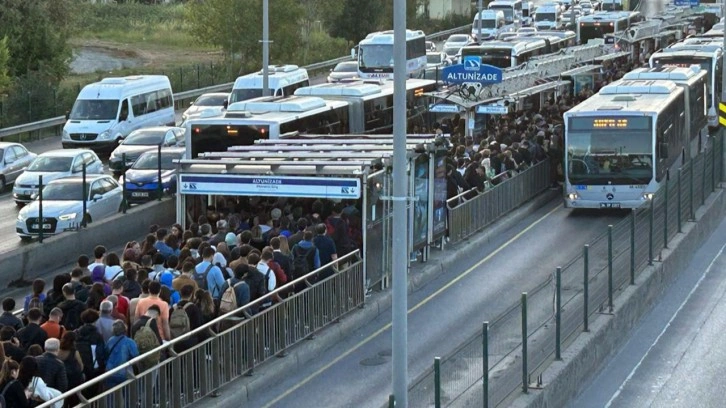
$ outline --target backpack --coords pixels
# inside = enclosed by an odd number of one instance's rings
[[[159,341],[156,335],[150,327],[150,325],[153,319],[149,318],[145,324],[138,329],[134,336],[134,340],[138,347],[139,355],[142,355],[160,346]],[[143,360],[138,365],[139,371],[142,372],[156,365],[160,359],[160,352],[157,351]]]
[[[74,388],[82,383],[84,379],[84,373],[82,370],[80,365],[76,359],[75,350],[72,351],[65,360],[63,360],[64,365],[69,384]]]
[[[220,301],[219,315],[223,315],[237,309],[237,304],[236,293],[235,288],[242,284],[247,282],[241,281],[233,285],[231,283],[231,279],[227,279],[228,287],[223,294]],[[266,282],[265,289],[268,287]],[[268,277],[266,274],[266,280]]]
[[[297,279],[311,272],[314,267],[314,257],[316,249],[313,245],[308,250],[297,245],[293,249],[293,260],[292,262],[293,278]]]
[[[81,326],[80,315],[85,308],[85,304],[77,300],[75,301],[68,301],[68,300],[59,304],[58,306],[63,312],[63,316],[61,321],[61,325],[71,332]]]
[[[4,396],[6,392],[14,382],[18,381],[17,379],[13,379],[7,383],[0,394],[0,408],[9,408],[5,399]]]
[[[196,273],[193,274],[193,278],[197,284],[198,287],[205,290],[209,290],[208,287],[207,280],[207,276],[210,271],[215,265],[211,263],[210,264],[202,274]]]
[[[33,296],[30,300],[28,304],[28,310],[35,309],[33,308],[40,310],[42,313],[43,307],[43,303],[38,296]]]
[[[186,311],[187,306],[191,305],[191,302],[187,302],[181,309],[178,305],[174,307],[170,317],[169,323],[171,338],[174,339],[179,337],[189,332],[190,330],[190,321],[188,315]]]

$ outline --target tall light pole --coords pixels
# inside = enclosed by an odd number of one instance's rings
[[[263,67],[262,71],[263,75],[263,96],[270,96],[269,83],[269,0],[263,0],[263,36],[262,41],[263,45],[262,54],[262,63]]]
[[[392,296],[392,385],[396,406],[407,408],[407,388],[408,382],[407,369],[407,283],[409,250],[407,242],[408,234],[406,207],[409,189],[407,177],[406,142],[407,134],[406,89],[407,72],[406,68],[406,0],[393,0],[394,10],[394,66],[393,157],[393,222],[392,269],[393,281]]]
[[[477,42],[481,44],[482,42],[482,16],[483,4],[483,0],[478,0],[478,18],[477,23],[478,27]]]

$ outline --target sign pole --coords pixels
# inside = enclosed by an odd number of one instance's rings
[[[408,351],[407,346],[407,305],[408,245],[407,241],[408,231],[406,207],[409,187],[407,177],[406,141],[407,137],[406,74],[406,14],[407,4],[406,0],[394,0],[394,67],[393,176],[393,206],[392,281],[392,377],[393,393],[397,406],[404,408],[408,407],[407,392],[408,383],[407,368]]]

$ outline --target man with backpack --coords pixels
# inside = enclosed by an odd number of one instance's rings
[[[312,243],[313,237],[313,231],[305,231],[303,235],[303,240],[301,241],[292,248],[292,260],[293,278],[298,279],[321,267],[319,250]],[[297,284],[294,289],[296,293],[304,289],[305,289],[304,283],[302,284]],[[311,282],[316,281],[313,278]]]
[[[131,328],[130,332],[131,336],[136,344],[140,355],[142,355],[160,346],[162,342],[157,322],[160,315],[160,308],[156,305],[151,305],[144,315],[140,316]],[[158,364],[160,360],[160,353],[156,352],[143,360],[137,365],[140,372],[144,371]]]
[[[269,252],[265,255],[261,256],[256,251],[248,255],[248,261],[252,267],[258,271],[263,277],[263,295],[266,295],[271,292],[276,288],[276,277],[274,271],[267,263],[273,258]],[[272,305],[272,297],[266,296],[265,298],[260,306],[263,309]]]
[[[208,290],[215,301],[218,304],[222,294],[221,289],[225,282],[222,271],[213,262],[215,251],[212,247],[206,247],[203,251],[202,255],[203,261],[196,266],[193,277],[199,288]]]
[[[169,304],[159,297],[161,289],[161,285],[158,281],[153,281],[148,284],[149,296],[138,301],[134,312],[137,319],[141,319],[147,312],[151,308],[155,306],[159,311],[157,323],[158,325],[158,332],[162,340],[170,340],[169,319]]]
[[[200,327],[204,322],[201,310],[192,300],[195,289],[193,285],[183,285],[179,292],[182,299],[173,307],[170,319],[170,328],[172,340],[180,337]],[[177,353],[182,352],[196,345],[199,341],[208,338],[205,336],[198,336],[192,336],[175,344],[174,349]]]
[[[244,280],[245,269],[239,268],[235,270],[235,276],[225,282],[223,288],[223,293],[220,304],[220,315],[226,314],[243,306],[250,302],[250,288]]]
[[[58,308],[60,308],[63,313],[63,317],[60,323],[68,330],[74,330],[81,326],[81,321],[80,317],[82,312],[86,310],[86,304],[75,298],[75,289],[72,283],[67,283],[62,288],[63,295],[65,300],[58,304]]]

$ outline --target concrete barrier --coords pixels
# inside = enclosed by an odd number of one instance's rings
[[[175,200],[166,199],[161,202],[153,202],[131,208],[126,214],[118,214],[110,218],[92,223],[86,228],[76,232],[67,232],[45,239],[43,243],[35,242],[0,255],[0,280],[7,283],[18,280],[26,280],[33,279],[55,269],[69,261],[69,257],[75,257],[83,253],[91,255],[94,247],[100,244],[108,248],[123,247],[130,237],[136,237],[143,236],[151,224],[155,224],[167,226],[174,223],[176,217]]]
[[[522,408],[564,407],[577,396],[579,392],[599,370],[612,353],[616,352],[628,339],[629,332],[660,298],[662,294],[682,271],[686,268],[699,247],[711,234],[726,214],[726,193],[719,187],[696,213],[697,223],[684,223],[683,234],[678,234],[662,253],[662,261],[648,268],[639,275],[635,286],[626,286],[621,294],[614,299],[615,314],[611,315],[602,314],[590,321],[589,333],[580,333],[571,345],[562,351],[562,361],[554,361],[543,373],[544,388],[540,390],[530,390],[529,394],[521,394],[510,406]]]

